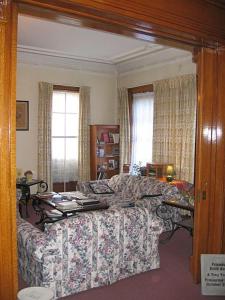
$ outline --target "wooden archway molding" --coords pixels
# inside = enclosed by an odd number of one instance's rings
[[[224,81],[225,77],[225,5],[223,0],[172,0],[135,0],[131,1],[123,0],[119,1],[109,0],[61,0],[57,1],[43,0],[0,0],[0,7],[0,238],[0,299],[9,300],[15,300],[17,291],[16,223],[15,178],[15,130],[16,78],[17,16],[18,12],[44,17],[53,20],[114,32],[156,42],[160,38],[193,46],[198,48],[196,55],[198,83],[198,101],[195,180],[195,228],[193,244],[193,255],[191,261],[191,269],[194,281],[198,282],[200,278],[200,253],[225,253],[225,192],[224,188],[225,142],[225,107],[224,103],[225,91]]]

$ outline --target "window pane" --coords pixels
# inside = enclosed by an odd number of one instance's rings
[[[78,115],[76,114],[67,114],[66,117],[66,136],[78,136]]]
[[[52,138],[52,157],[53,161],[55,159],[64,159],[65,155],[65,139],[63,138]]]
[[[54,113],[53,112],[52,119],[52,136],[64,136],[65,134],[65,116],[64,114]]]
[[[71,113],[78,113],[79,111],[79,93],[77,93],[67,92],[66,95],[66,112]]]
[[[65,112],[65,99],[66,95],[65,92],[55,91],[53,93],[52,107],[52,111],[55,112]]]
[[[67,138],[66,141],[66,160],[77,160],[78,154],[78,138]]]

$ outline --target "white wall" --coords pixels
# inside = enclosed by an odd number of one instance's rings
[[[17,78],[17,100],[29,100],[29,131],[17,131],[17,167],[24,171],[30,169],[37,173],[37,136],[38,130],[37,126],[38,116],[38,82],[43,81],[49,82],[55,84],[74,86],[79,86],[86,85],[91,87],[91,124],[116,124],[117,120],[116,114],[117,106],[117,84],[121,87],[133,87],[151,83],[155,80],[170,78],[180,75],[194,73],[196,72],[196,66],[191,62],[191,58],[182,62],[175,62],[164,65],[157,65],[140,69],[139,70],[120,75],[116,79],[116,75],[103,74],[76,70],[38,66],[18,63]]]
[[[137,70],[125,73],[118,76],[118,87],[127,87],[127,88],[139,86],[147,84],[150,84],[157,80],[175,77],[181,75],[187,74],[196,73],[196,66],[193,62],[192,64],[191,58],[178,62],[172,62],[168,64],[148,66],[144,68]]]
[[[44,81],[56,84],[72,86],[82,86],[86,85],[91,87],[91,124],[115,124],[116,120],[116,92],[117,88],[115,75],[102,74],[73,70],[68,70],[60,68],[47,67],[24,64],[18,64],[17,71],[17,100],[25,100],[29,101],[29,131],[17,131],[16,137],[17,139],[16,145],[17,149],[17,168],[22,168],[23,171],[30,169],[37,175],[37,140],[38,128],[37,124],[38,120],[38,84],[40,81]]]

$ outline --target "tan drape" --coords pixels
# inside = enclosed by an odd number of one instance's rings
[[[192,74],[178,77],[171,79],[157,81],[153,83],[154,89],[154,110],[153,145],[153,163],[174,163],[176,172],[176,178],[193,182],[194,176],[194,162],[195,140],[196,107],[196,76]]]
[[[39,93],[38,116],[38,178],[43,180],[47,182],[50,190],[52,190],[51,162],[51,138],[52,116],[52,105],[53,85],[49,83],[43,82],[39,82]]]
[[[130,122],[129,109],[128,94],[128,90],[125,88],[119,88],[118,91],[118,122],[120,126],[120,172],[122,172],[124,163],[125,164],[129,164],[130,162]]]
[[[90,127],[89,129],[90,121],[90,87],[85,86],[80,88],[79,103],[80,101],[79,110],[79,126],[78,147],[78,167],[79,181],[91,180],[90,179]]]

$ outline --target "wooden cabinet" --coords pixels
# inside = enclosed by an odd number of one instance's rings
[[[167,176],[167,167],[171,165],[174,170],[174,165],[172,164],[166,163],[168,164],[161,164],[151,163],[147,163],[146,166],[146,176],[148,176],[158,178],[162,178]]]
[[[119,158],[120,154],[119,147],[119,125],[90,125],[90,162],[91,176],[91,180],[95,180],[99,178],[110,178],[114,175],[119,174]]]

